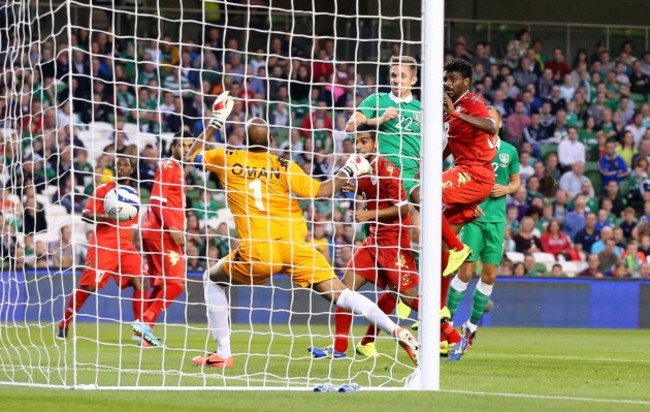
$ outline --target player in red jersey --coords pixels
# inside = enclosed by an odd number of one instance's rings
[[[370,234],[354,254],[348,265],[343,281],[344,285],[356,291],[369,281],[383,289],[388,288],[401,296],[402,301],[415,310],[419,307],[417,288],[419,281],[415,259],[411,253],[410,218],[410,205],[401,178],[400,170],[387,159],[377,154],[376,130],[362,127],[358,129],[356,136],[357,151],[366,157],[372,167],[372,173],[357,178],[356,193],[365,199],[366,210],[357,210],[354,214],[355,221],[359,223],[370,223]],[[318,348],[310,347],[309,351],[317,358],[327,357],[344,358],[348,347],[349,333],[352,321],[352,314],[345,309],[336,308],[336,335],[334,347]],[[357,347],[357,351],[368,356],[374,356],[367,351],[377,352],[374,346],[374,338],[378,329],[371,324],[367,335]],[[396,297],[392,296],[392,306],[386,308],[378,305],[385,313],[390,314],[394,308]],[[354,190],[353,186],[348,186],[347,190]]]
[[[59,324],[58,338],[63,339],[67,337],[72,315],[80,310],[89,296],[97,290],[105,287],[111,278],[115,279],[116,283],[123,288],[130,286],[134,287],[132,303],[135,320],[141,317],[144,303],[142,281],[142,262],[140,253],[136,250],[133,240],[133,227],[137,225],[137,216],[127,221],[117,221],[114,216],[108,215],[104,209],[103,200],[106,194],[118,185],[130,185],[133,166],[130,158],[118,155],[116,159],[116,181],[110,182],[97,187],[82,212],[82,216],[85,221],[96,224],[95,232],[91,239],[87,254],[85,267],[80,280],[79,288],[74,291],[66,306],[64,318]]]
[[[180,132],[173,139],[171,145],[171,158],[163,160],[156,172],[150,198],[150,207],[141,231],[143,249],[148,264],[152,288],[147,306],[141,320],[136,320],[132,326],[135,335],[149,337],[143,330],[143,322],[151,329],[159,314],[165,309],[183,292],[186,279],[186,259],[183,247],[185,240],[185,174],[181,161],[189,150],[194,141],[193,136],[186,132]],[[151,344],[146,339],[144,345]]]
[[[445,65],[444,92],[445,130],[448,136],[448,143],[443,156],[453,155],[455,167],[443,172],[443,202],[444,210],[442,220],[442,261],[443,275],[441,304],[445,304],[451,276],[469,256],[472,251],[458,239],[457,235],[464,224],[474,220],[480,212],[479,204],[488,197],[495,182],[495,175],[491,163],[498,151],[490,139],[498,131],[495,122],[490,116],[483,100],[468,91],[472,76],[472,65],[461,59],[453,59]],[[457,333],[451,324],[443,319],[441,326],[441,334],[446,335],[450,343],[457,343],[448,358],[455,360],[460,359],[468,343],[463,339],[457,342]],[[449,252],[455,252],[452,257]]]

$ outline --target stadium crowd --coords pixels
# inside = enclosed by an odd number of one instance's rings
[[[339,170],[355,146],[345,131],[345,124],[359,102],[387,81],[387,67],[380,66],[371,73],[357,72],[357,65],[338,60],[332,38],[316,38],[314,45],[290,48],[286,38],[273,37],[268,49],[245,50],[242,38],[224,36],[216,26],[206,30],[205,37],[181,44],[170,36],[144,43],[114,36],[110,27],[101,31],[76,30],[69,44],[36,41],[21,61],[6,59],[0,77],[0,110],[3,122],[1,212],[0,217],[2,258],[5,266],[65,269],[84,262],[84,238],[72,244],[72,226],[62,226],[52,241],[41,240],[39,234],[48,232],[47,207],[62,206],[67,214],[79,214],[94,187],[113,178],[115,153],[130,154],[137,163],[135,177],[145,204],[159,158],[168,150],[162,137],[185,129],[197,136],[204,130],[214,96],[226,89],[237,99],[227,127],[215,143],[241,146],[247,119],[260,115],[271,123],[276,154],[296,161],[306,172],[322,179]],[[545,50],[543,42],[522,29],[499,58],[489,43],[480,42],[471,47],[460,35],[444,58],[462,57],[474,64],[473,90],[501,112],[505,121],[500,135],[519,149],[521,161],[522,188],[509,199],[504,261],[499,274],[505,276],[565,276],[570,261],[575,275],[593,277],[650,278],[650,51],[641,53],[625,41],[618,50],[608,50],[602,42],[592,50],[580,49],[571,59],[561,49]],[[205,175],[187,166],[188,270],[203,271],[207,263],[226,255],[238,240],[226,221],[212,226],[226,197],[215,179],[203,184]],[[345,267],[354,247],[363,237],[349,212],[354,200],[346,194],[329,201],[311,201],[304,204],[313,242],[339,270]],[[95,157],[92,139],[80,139],[81,131],[96,123],[108,123],[113,130],[110,143]],[[135,124],[137,130],[159,136],[157,143],[139,147],[127,126]],[[397,44],[386,54],[400,54]]]

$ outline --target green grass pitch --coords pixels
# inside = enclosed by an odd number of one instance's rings
[[[399,390],[412,368],[404,354],[389,340],[379,341],[378,349],[385,355],[377,359],[311,360],[306,351],[306,346],[328,344],[330,331],[327,327],[256,327],[252,335],[247,326],[234,325],[233,348],[237,352],[235,368],[229,371],[205,370],[191,366],[191,358],[213,346],[202,325],[158,327],[168,349],[140,349],[130,339],[128,328],[107,324],[79,324],[77,344],[54,342],[54,327],[0,325],[0,380],[74,385],[73,354],[76,350],[77,384],[97,383],[100,387],[123,385],[164,386],[176,387],[204,385],[209,387],[258,385],[283,386],[289,379],[294,386],[311,387],[331,376],[340,384],[349,376],[362,386],[361,392],[352,394],[272,391],[91,391],[0,386],[0,406],[3,411],[157,411],[277,411],[294,410],[361,411],[376,408],[403,410],[474,410],[589,411],[650,410],[650,331],[622,330],[530,329],[482,328],[475,345],[460,362],[441,362],[441,393],[406,392]],[[370,384],[396,389],[389,392],[364,391],[363,387]],[[249,346],[253,355],[244,357],[242,351]],[[360,336],[364,329],[356,327],[355,335]],[[397,353],[398,363],[392,360]]]

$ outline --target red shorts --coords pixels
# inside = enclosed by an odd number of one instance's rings
[[[107,248],[102,246],[91,245],[88,249],[86,260],[85,267],[80,280],[80,286],[90,286],[100,289],[106,286],[111,277],[115,279],[116,283],[122,288],[128,287],[131,280],[142,276],[142,262],[140,253],[133,248],[116,250]]]
[[[380,241],[378,245],[373,237],[369,236],[355,252],[347,267],[360,276],[383,289],[390,285],[399,291],[407,291],[417,286],[419,282],[419,278],[416,263],[410,250],[396,246],[398,241]]]
[[[186,257],[182,246],[175,243],[169,233],[158,230],[142,230],[142,246],[149,268],[149,273],[152,277],[151,282],[152,286],[160,286],[166,283],[184,283],[186,279]]]
[[[494,185],[494,181],[491,182],[485,179],[476,180],[471,172],[467,169],[456,167],[443,172],[443,191],[442,195],[443,203],[445,207],[444,214],[450,224],[457,225],[463,225],[472,221],[477,218],[476,209],[482,201],[488,197]]]

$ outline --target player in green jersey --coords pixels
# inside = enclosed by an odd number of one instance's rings
[[[446,304],[452,316],[465,295],[468,284],[474,273],[477,259],[481,259],[482,265],[481,278],[478,282],[474,291],[470,319],[462,325],[461,332],[470,344],[475,336],[478,324],[484,313],[496,279],[497,267],[501,262],[506,221],[506,195],[514,193],[519,189],[521,182],[519,157],[515,147],[499,138],[498,133],[493,136],[492,141],[498,149],[497,156],[493,159],[492,164],[496,177],[496,182],[488,198],[482,202],[480,206],[484,215],[463,226],[461,233],[461,241],[472,248],[473,254],[463,265],[450,285]],[[501,128],[502,121],[500,112],[492,107],[488,107],[488,111],[497,124],[497,130]]]

